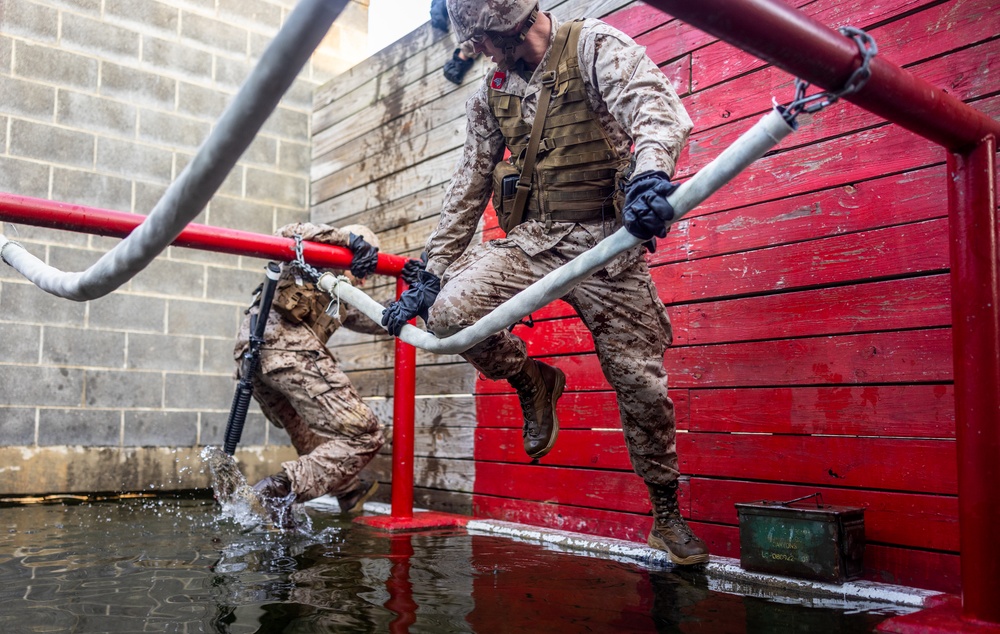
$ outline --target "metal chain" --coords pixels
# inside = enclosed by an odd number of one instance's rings
[[[294,237],[295,241],[295,247],[296,259],[292,264],[305,274],[310,277],[312,282],[317,282],[321,275],[320,271],[305,262],[303,252],[303,240],[301,235],[295,233]]]
[[[795,97],[790,104],[781,108],[783,116],[788,123],[794,126],[796,117],[803,112],[811,114],[830,106],[842,97],[855,93],[863,87],[871,76],[870,62],[878,53],[877,43],[869,34],[862,30],[851,26],[844,26],[839,28],[840,33],[852,39],[857,45],[862,56],[862,63],[850,76],[842,89],[835,91],[826,91],[809,96],[805,94],[810,84],[800,78],[796,78],[795,83],[796,90]]]

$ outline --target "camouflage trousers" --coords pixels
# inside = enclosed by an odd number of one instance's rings
[[[321,350],[297,351],[263,350],[260,370],[254,378],[254,396],[264,414],[273,424],[286,430],[299,456],[297,460],[283,463],[282,467],[289,477],[298,502],[305,501],[325,494],[340,495],[358,486],[357,476],[374,457],[385,441],[380,425],[371,409],[364,403],[330,353],[325,348]]]
[[[667,394],[667,377],[662,357],[673,336],[664,305],[658,297],[645,261],[641,256],[612,279],[604,269],[585,280],[563,297],[576,311],[593,336],[596,352],[605,377],[615,390],[629,456],[635,472],[649,484],[665,484],[677,479],[674,406]],[[503,301],[594,245],[593,235],[578,227],[553,247],[532,257],[508,239],[494,240],[472,247],[447,269],[442,280],[442,289],[430,312],[428,327],[441,337],[471,325]],[[507,379],[521,370],[527,358],[525,342],[507,331],[491,336],[461,355],[491,380]]]

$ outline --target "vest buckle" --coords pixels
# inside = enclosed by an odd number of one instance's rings
[[[555,71],[545,71],[541,76],[541,83],[545,86],[551,87],[555,84],[557,75]]]

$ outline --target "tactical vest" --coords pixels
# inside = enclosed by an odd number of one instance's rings
[[[285,265],[276,286],[272,307],[282,317],[294,324],[302,323],[311,329],[324,345],[340,325],[340,321],[325,312],[330,299],[311,282],[297,279],[292,271],[293,267]]]
[[[555,77],[547,113],[537,112],[536,117],[544,116],[544,125],[535,164],[532,186],[522,220],[534,219],[546,222],[580,222],[620,216],[622,196],[616,185],[628,176],[630,157],[621,157],[613,148],[595,113],[589,108],[586,88],[579,68],[578,47],[583,21],[577,20],[561,25],[550,55],[556,55],[562,43],[560,37],[567,38],[557,61],[550,59],[545,71],[555,67]],[[514,199],[514,184],[524,168],[532,127],[522,120],[521,98],[489,87],[488,102],[511,154],[510,159],[499,164],[495,170],[493,202],[502,228],[509,232],[516,223],[511,218]]]

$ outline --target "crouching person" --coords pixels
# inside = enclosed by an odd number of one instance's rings
[[[325,312],[331,301],[295,263],[284,263],[265,330],[258,372],[253,378],[253,395],[268,421],[287,432],[299,458],[282,464],[282,469],[253,485],[257,492],[282,506],[299,503],[327,494],[337,497],[342,512],[360,511],[364,503],[376,492],[378,482],[359,475],[385,443],[383,432],[372,410],[363,402],[325,343],[340,326],[363,333],[381,334],[385,331],[355,308],[342,303],[338,314],[330,315]],[[351,248],[353,255],[350,271],[342,272],[356,285],[377,267],[378,238],[366,227],[357,224],[343,227],[297,223],[279,228],[278,235]],[[259,311],[259,292],[240,327],[234,353],[239,379],[241,360],[249,345],[251,317]]]

